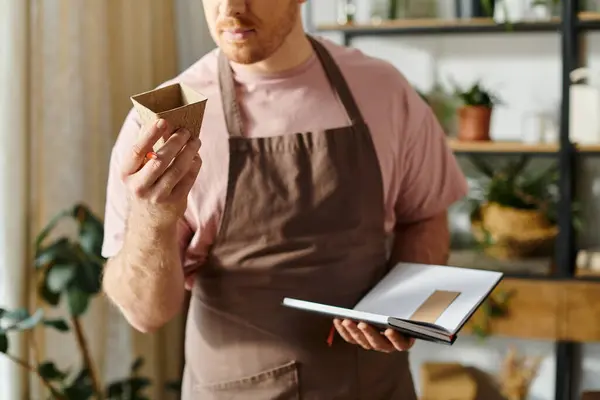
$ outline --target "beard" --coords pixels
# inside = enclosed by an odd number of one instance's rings
[[[275,17],[269,16],[269,22],[261,20],[251,13],[221,21],[216,25],[216,29],[220,36],[218,42],[220,48],[231,61],[241,64],[252,64],[265,60],[274,54],[281,46],[294,27],[300,9],[294,1],[289,1],[289,5],[282,16]],[[252,31],[248,38],[240,42],[230,42],[222,38],[222,32],[228,29],[247,29]]]

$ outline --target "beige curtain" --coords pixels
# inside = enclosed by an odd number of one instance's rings
[[[0,130],[0,204],[0,308],[18,308],[26,302],[27,269],[23,267],[27,261],[27,163],[27,139],[25,135],[27,128],[27,34],[28,8],[26,3],[12,0],[0,0],[0,118],[3,126]],[[5,358],[0,356],[0,399],[22,399],[21,382],[26,376],[24,371]],[[10,336],[11,346],[18,353],[22,342],[20,336]]]
[[[122,122],[131,105],[129,96],[152,88],[177,73],[177,57],[173,0],[0,0],[0,14],[13,35],[0,35],[0,49],[9,49],[15,61],[9,65],[0,64],[1,83],[10,82],[10,95],[2,97],[3,116],[13,116],[0,131],[4,142],[0,149],[0,160],[10,160],[11,176],[2,182],[4,211],[13,210],[12,223],[21,225],[13,242],[0,243],[0,252],[12,249],[13,258],[2,256],[7,268],[23,269],[26,262],[24,234],[29,231],[28,243],[54,213],[82,200],[98,214],[103,216],[106,180],[110,151]],[[182,323],[179,319],[155,335],[141,335],[132,331],[117,312],[103,299],[98,299],[86,316],[84,325],[99,374],[104,382],[126,376],[132,361],[138,355],[145,357],[146,363],[142,373],[154,380],[153,389],[147,393],[151,399],[168,399],[161,389],[163,382],[180,378]],[[35,336],[42,355],[65,367],[78,364],[80,360],[72,336],[41,330]],[[14,377],[26,377],[2,362],[0,366],[0,387],[10,381],[10,392],[0,393],[0,397],[10,399],[42,399],[37,379],[30,377],[30,384],[17,385]],[[19,272],[23,284],[16,289],[0,291],[12,306],[22,303],[26,276]],[[26,195],[29,199],[29,209],[18,209]],[[3,219],[0,238],[6,235],[9,228]],[[34,308],[35,295],[31,294],[29,306]],[[24,223],[25,214],[30,218]]]

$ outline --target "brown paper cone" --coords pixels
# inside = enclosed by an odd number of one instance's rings
[[[165,119],[173,130],[182,129],[186,129],[190,132],[192,136],[199,136],[202,124],[207,98],[184,84],[177,83],[150,91],[131,96],[131,100],[141,120],[144,125],[149,124],[159,119]],[[154,147],[155,152],[164,144],[164,137],[158,141]]]

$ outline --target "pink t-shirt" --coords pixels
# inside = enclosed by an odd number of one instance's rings
[[[328,40],[319,38],[330,52],[342,71],[372,134],[384,182],[385,230],[391,233],[397,222],[412,222],[438,214],[465,195],[467,190],[466,182],[453,154],[447,145],[445,135],[431,111],[399,71],[388,62],[367,56],[357,49],[342,47]],[[348,116],[333,91],[315,54],[302,65],[280,74],[260,75],[235,70],[239,102],[244,116],[244,134],[251,137],[272,136],[337,127],[349,123]],[[190,193],[185,219],[180,225],[180,244],[187,271],[191,271],[202,264],[215,237],[224,206],[228,172],[228,136],[219,95],[217,67],[218,49],[215,49],[168,83],[183,82],[208,97],[201,134],[203,166],[196,182]],[[132,110],[127,117],[112,152],[108,182],[103,255],[108,258],[118,252],[122,244],[127,211],[127,198],[125,188],[119,177],[120,164],[128,154],[137,137],[140,127],[137,115]]]

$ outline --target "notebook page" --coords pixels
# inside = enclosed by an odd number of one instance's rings
[[[441,266],[403,263],[396,266],[374,289],[357,304],[354,310],[385,315],[403,319],[409,319],[421,304],[436,290],[451,291],[456,291],[461,293],[441,315],[435,323],[450,332],[455,332],[469,313],[497,283],[502,278],[502,273],[486,270],[479,270]]]

